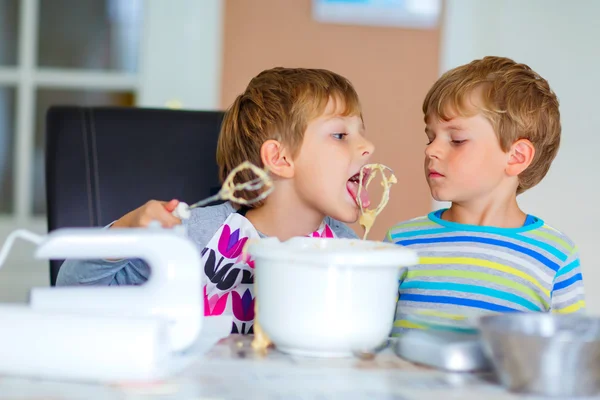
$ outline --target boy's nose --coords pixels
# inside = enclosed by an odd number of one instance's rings
[[[361,156],[366,157],[372,155],[375,149],[374,144],[367,139],[363,137],[363,141],[360,146]]]
[[[435,140],[425,147],[425,154],[427,158],[439,158],[441,150],[440,151],[440,146],[437,145]]]

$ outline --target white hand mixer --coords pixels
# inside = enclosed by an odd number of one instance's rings
[[[113,257],[145,259],[152,270],[148,282],[141,286],[32,288],[29,305],[0,304],[0,374],[32,376],[49,378],[102,381],[144,381],[157,379],[170,374],[178,356],[198,340],[205,324],[202,293],[203,286],[199,253],[192,241],[186,238],[181,229],[172,230],[159,228],[137,229],[72,228],[56,230],[44,237],[25,231],[12,232],[0,254],[0,266],[14,239],[19,237],[32,241],[38,245],[34,256],[39,259],[92,259]],[[230,320],[224,324],[226,331],[219,335],[227,335],[232,324]]]

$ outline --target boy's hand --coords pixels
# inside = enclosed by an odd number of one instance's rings
[[[168,202],[152,200],[125,215],[115,222],[111,227],[126,228],[146,227],[153,221],[158,221],[165,228],[171,228],[177,225],[181,224],[181,220],[172,215],[172,212],[180,202],[174,199]]]

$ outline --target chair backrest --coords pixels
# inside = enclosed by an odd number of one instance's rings
[[[105,226],[151,199],[168,200],[175,198],[192,203],[217,192],[220,187],[215,156],[217,139],[223,116],[221,111],[191,111],[114,107],[69,107],[62,106],[49,108],[46,118],[46,182],[48,231],[64,227],[84,227]],[[50,283],[54,286],[62,260],[50,262]]]

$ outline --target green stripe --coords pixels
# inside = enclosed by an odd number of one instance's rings
[[[499,285],[511,288],[529,297],[535,301],[539,301],[543,304],[545,309],[548,309],[548,303],[532,289],[522,284],[513,281],[509,279],[481,272],[477,272],[460,270],[448,270],[425,270],[415,271],[417,270],[408,271],[406,279],[422,277],[449,277],[479,280],[495,283]]]
[[[396,321],[397,323],[403,319],[414,324],[421,325],[426,330],[446,331],[466,334],[478,334],[478,328],[462,327],[452,325],[440,323],[436,323],[435,321],[424,321],[420,319],[414,319],[409,315],[405,314],[400,317],[402,318]]]
[[[570,245],[564,240],[555,234],[551,233],[547,231],[537,230],[535,230],[530,232],[531,234],[539,236],[558,244],[561,246],[565,249],[566,249],[567,253],[571,253],[573,250],[573,246]]]
[[[391,230],[401,229],[408,228],[426,226],[433,226],[437,225],[437,224],[429,220],[423,220],[421,221],[415,222],[411,222],[403,223],[393,227]]]

